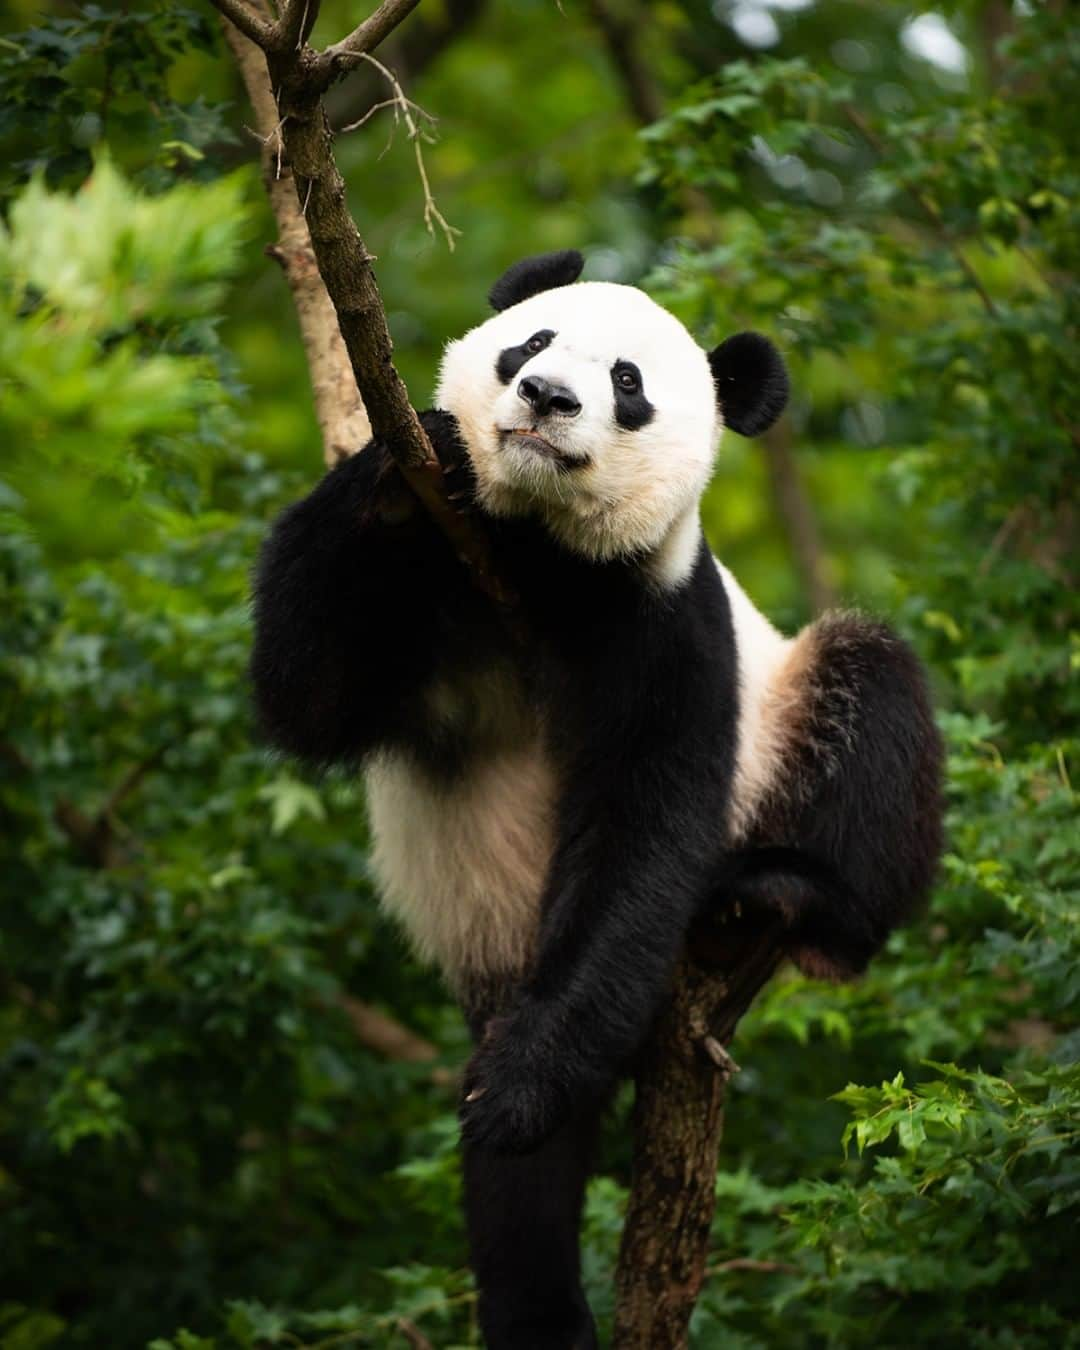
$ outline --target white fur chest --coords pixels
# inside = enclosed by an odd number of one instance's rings
[[[374,838],[373,861],[385,907],[403,924],[420,956],[439,965],[453,983],[483,975],[517,974],[528,964],[534,946],[541,894],[553,848],[557,780],[539,733],[521,744],[484,749],[451,785],[439,781],[403,753],[383,753],[367,769],[368,808]]]

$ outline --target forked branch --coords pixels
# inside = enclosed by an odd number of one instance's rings
[[[362,447],[371,437],[371,429],[337,322],[336,314],[316,263],[307,222],[300,205],[285,154],[281,127],[263,52],[231,23],[223,21],[225,36],[239,68],[254,114],[253,134],[259,142],[264,184],[279,231],[276,242],[267,246],[266,253],[280,264],[293,298],[311,381],[315,412],[322,436],[324,460],[328,468]]]

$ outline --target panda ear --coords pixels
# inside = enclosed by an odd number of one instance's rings
[[[789,380],[783,359],[772,342],[759,333],[745,332],[727,339],[708,354],[719,406],[726,426],[743,436],[755,436],[770,428],[784,410],[789,395]]]
[[[579,277],[584,265],[583,255],[578,250],[565,250],[528,257],[512,265],[493,286],[489,293],[490,304],[498,313],[546,290],[572,284]]]

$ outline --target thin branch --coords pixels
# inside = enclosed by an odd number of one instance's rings
[[[429,234],[434,236],[434,225],[438,224],[442,231],[449,250],[453,251],[455,247],[454,237],[462,232],[449,225],[435,203],[426,171],[421,144],[421,132],[412,115],[414,109],[430,122],[434,123],[435,119],[407,98],[395,74],[369,53],[363,53],[363,59],[377,69],[391,86],[392,94],[391,104],[394,108],[395,122],[400,117],[405,123],[409,137],[414,147],[416,161],[424,195],[424,222]]]
[[[104,870],[120,867],[130,860],[126,845],[118,836],[122,830],[114,817],[119,807],[138,787],[149,772],[158,765],[168,747],[166,742],[126,772],[99,810],[94,815],[88,815],[66,796],[59,797],[53,806],[52,819],[91,866]],[[31,773],[34,767],[16,747],[3,743],[0,750],[22,773]]]
[[[412,1350],[434,1350],[433,1344],[410,1319],[403,1317],[396,1322],[397,1328],[405,1338]]]
[[[284,150],[284,135],[263,53],[227,22],[222,22],[226,38],[237,63],[255,116],[255,135],[260,144],[264,184],[277,225],[278,239],[265,250],[281,267],[292,294],[311,381],[315,412],[322,437],[324,461],[329,467],[358,450],[371,438],[371,426],[359,393],[332,303],[315,262],[308,225],[302,214]]]
[[[1030,517],[1030,508],[1028,502],[1022,501],[1015,506],[1006,516],[995,533],[977,568],[977,575],[981,578],[986,576],[1001,551],[1016,531]]]
[[[357,120],[336,129],[335,134],[339,136],[353,132],[365,125],[370,119],[380,111],[390,107],[395,108],[399,105],[397,99],[392,97],[375,103]],[[423,110],[418,108],[421,113]]]
[[[318,17],[320,6],[320,0],[284,0],[278,27],[279,31],[277,42],[280,47],[285,50],[299,51],[304,45]]]
[[[99,819],[107,821],[126,799],[136,790],[148,773],[158,765],[169,747],[169,742],[161,745],[145,758],[133,765],[110,795],[99,812]]]
[[[232,23],[240,32],[264,51],[269,51],[277,40],[279,26],[266,20],[252,10],[245,0],[210,0],[220,13]]]
[[[443,1087],[455,1085],[459,1078],[452,1070],[435,1063],[441,1055],[437,1046],[381,1010],[350,995],[341,995],[338,1001],[358,1041],[368,1049],[384,1058],[401,1063],[432,1064],[430,1077],[433,1084]]]
[[[345,38],[320,53],[313,73],[321,92],[336,80],[356,67],[363,59],[364,55],[375,49],[418,5],[419,0],[384,0],[380,7]]]
[[[418,10],[408,24],[395,31],[392,45],[393,65],[405,83],[412,84],[452,45],[460,41],[487,6],[488,0],[444,0],[432,9]],[[351,76],[327,94],[327,112],[334,130],[358,120],[379,97],[375,89],[377,74],[358,68]]]
[[[475,585],[495,601],[511,633],[519,632],[512,592],[494,566],[489,539],[477,523],[461,513],[449,499],[441,467],[413,409],[392,358],[392,344],[369,253],[349,211],[344,183],[333,154],[333,139],[320,96],[326,85],[325,56],[306,49],[300,52],[269,51],[267,59],[286,155],[305,214],[315,261],[332,302],[356,382],[376,437],[383,441],[401,473],[470,572]],[[410,11],[413,4],[384,4],[361,29],[372,44]]]

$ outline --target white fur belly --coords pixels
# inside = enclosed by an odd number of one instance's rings
[[[385,907],[402,922],[421,958],[437,963],[452,980],[491,974],[517,974],[528,964],[534,946],[540,898],[553,847],[556,782],[551,762],[539,742],[525,748],[493,750],[479,758],[451,785],[443,785],[402,754],[382,754],[367,770],[368,809],[374,838],[373,862]]]

